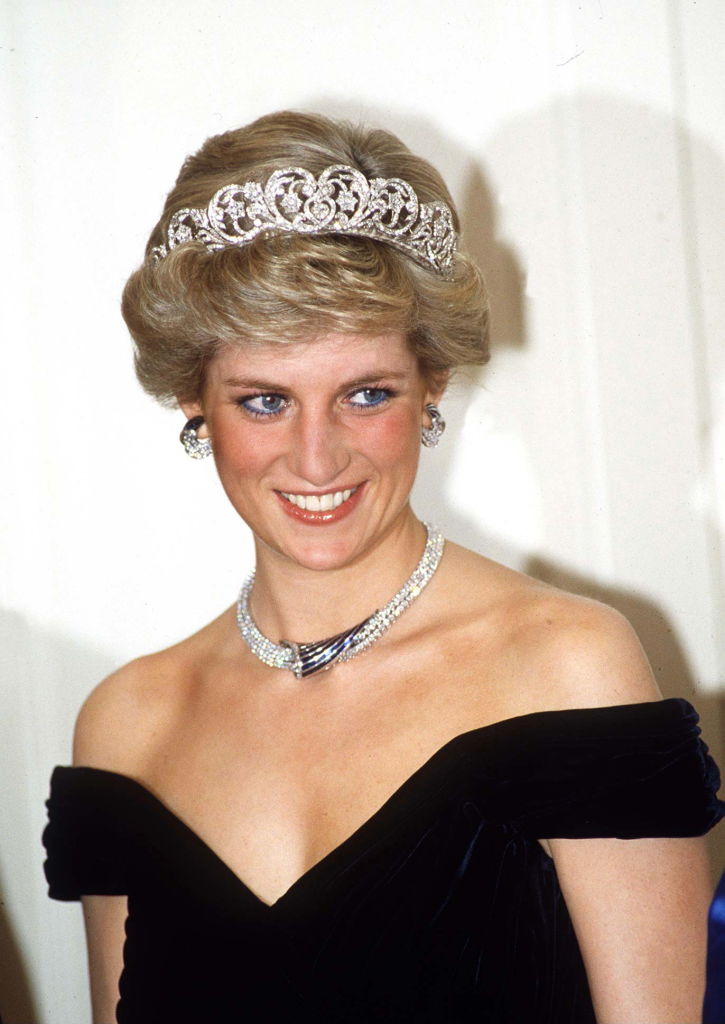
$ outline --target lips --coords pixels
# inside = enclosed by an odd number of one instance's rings
[[[293,518],[311,524],[325,524],[337,521],[351,512],[357,502],[362,491],[361,484],[351,488],[315,494],[305,494],[290,492],[277,491],[283,510]]]

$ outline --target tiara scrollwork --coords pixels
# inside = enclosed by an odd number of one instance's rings
[[[276,170],[264,185],[254,182],[227,185],[217,191],[206,208],[183,208],[174,213],[168,226],[166,243],[150,249],[149,260],[155,264],[164,259],[172,249],[191,241],[201,242],[211,251],[248,244],[261,232],[288,232],[308,234],[339,233],[376,239],[393,245],[416,261],[444,276],[450,276],[457,241],[451,210],[443,201],[420,203],[413,187],[401,178],[368,178],[350,165],[332,165],[317,177],[299,166]]]

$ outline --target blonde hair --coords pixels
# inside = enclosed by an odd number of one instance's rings
[[[186,159],[147,245],[146,262],[130,276],[123,293],[122,312],[135,343],[135,369],[142,387],[164,405],[200,398],[207,365],[220,346],[308,340],[327,332],[378,334],[393,331],[404,332],[424,374],[432,376],[462,365],[482,364],[488,359],[488,302],[480,272],[465,254],[456,253],[451,277],[444,278],[382,241],[344,235],[260,234],[248,245],[209,252],[200,241],[180,245],[155,265],[148,257],[152,248],[164,242],[170,217],[180,208],[205,207],[214,193],[224,185],[252,180],[264,182],[274,170],[288,166],[301,166],[316,175],[332,164],[349,164],[369,177],[401,177],[412,185],[422,203],[442,199],[452,209],[455,228],[459,230],[458,216],[446,186],[437,171],[390,133],[310,114],[279,112],[261,118],[247,126],[209,138],[197,153]]]

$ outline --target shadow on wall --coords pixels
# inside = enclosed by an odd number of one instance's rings
[[[464,225],[463,240],[468,251],[482,270],[491,299],[491,345],[493,350],[502,345],[517,348],[524,347],[526,336],[525,309],[525,277],[523,269],[512,248],[500,237],[497,206],[482,170],[472,162],[467,172],[465,187],[460,204],[462,221]]]
[[[4,879],[0,874],[0,1024],[37,1024],[39,1019],[28,970],[26,971],[22,954],[6,909],[4,893],[8,890]]]
[[[86,694],[114,667],[107,656],[34,624],[20,614],[0,610],[3,711],[0,721],[0,748],[3,752],[4,769],[0,783],[3,817],[0,845],[0,1018],[3,1024],[43,1024],[43,989],[53,997],[51,1022],[69,1021],[79,1024],[90,1018],[82,919],[78,906],[50,902],[43,872],[44,853],[41,842],[50,772],[57,763],[69,763],[74,718]]]

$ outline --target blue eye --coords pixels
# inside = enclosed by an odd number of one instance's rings
[[[258,394],[240,400],[239,404],[248,412],[254,415],[264,417],[279,414],[283,409],[285,405],[285,400],[284,396],[276,394]]]
[[[360,389],[352,394],[349,399],[351,405],[363,408],[371,408],[382,404],[388,400],[391,396],[390,390],[382,388],[372,387]]]

